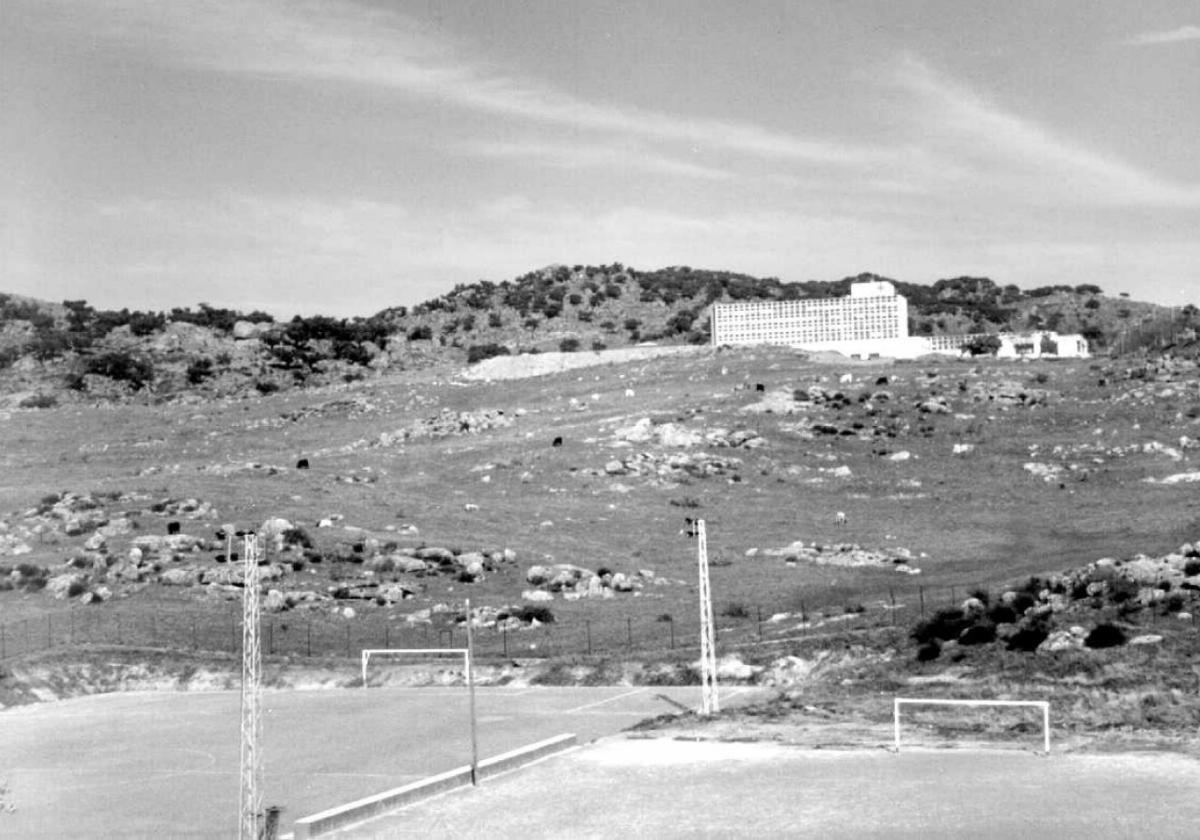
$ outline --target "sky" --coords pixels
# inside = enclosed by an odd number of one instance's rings
[[[1097,284],[1107,293],[1170,305],[1200,302],[1200,6],[1198,0],[986,2],[971,0],[628,0],[413,0],[2,0],[0,9],[0,290],[52,300],[84,298],[99,308],[166,309],[203,303],[277,315],[364,315],[437,297],[460,283],[508,280],[549,264],[623,264],[646,270],[677,264],[791,280],[833,280],[867,271],[918,284],[961,275],[988,276],[1001,285]]]

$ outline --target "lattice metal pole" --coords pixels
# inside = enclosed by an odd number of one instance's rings
[[[243,658],[241,700],[241,760],[239,840],[259,840],[259,822],[262,806],[262,766],[260,749],[262,741],[261,694],[261,660],[258,558],[259,547],[256,534],[247,534],[244,539],[243,644]]]
[[[707,550],[705,521],[701,519],[696,521],[697,529],[699,578],[699,601],[701,617],[701,662],[702,692],[701,713],[706,716],[719,711],[715,646],[715,631],[714,627]]]

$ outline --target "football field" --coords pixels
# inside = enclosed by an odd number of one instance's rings
[[[720,742],[617,735],[573,752],[557,755],[474,789],[457,790],[330,835],[333,840],[392,840],[398,838],[478,838],[485,840],[652,838],[656,840],[806,838],[825,840],[931,840],[1052,838],[1056,840],[1195,840],[1200,822],[1200,760],[1174,753],[1052,754],[1047,757],[1015,749],[908,749],[897,755],[881,749],[813,749],[766,742]]]
[[[13,709],[0,713],[0,780],[7,781],[14,813],[0,813],[0,836],[7,838],[226,838],[237,835],[240,739],[240,693],[218,692],[109,694]],[[423,687],[264,692],[264,804],[282,806],[281,829],[288,830],[295,819],[470,763],[469,698],[465,687]],[[481,760],[562,733],[576,733],[581,743],[622,730],[643,719],[697,706],[699,687],[481,687],[477,689],[478,753]],[[725,702],[750,697],[748,690],[730,689]]]

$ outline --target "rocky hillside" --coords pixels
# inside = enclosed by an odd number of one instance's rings
[[[243,313],[206,304],[163,312],[97,310],[82,300],[53,303],[0,294],[0,390],[15,406],[44,407],[65,401],[128,398],[132,396],[229,395],[353,381],[377,372],[476,362],[495,355],[555,351],[599,350],[648,342],[664,344],[707,343],[710,304],[721,301],[798,299],[846,295],[852,282],[883,278],[868,273],[840,280],[791,283],[730,272],[674,267],[644,272],[615,263],[607,266],[551,266],[499,284],[486,281],[460,286],[419,306],[389,308],[369,317],[342,319],[317,316],[280,323],[264,312]],[[983,278],[959,277],[925,286],[890,280],[909,301],[911,334],[923,335],[1051,329],[1084,334],[1096,347],[1122,353],[1149,350],[1196,355],[1200,313],[1191,305],[1181,311],[1104,295],[1096,285],[1050,286],[1026,291]]]

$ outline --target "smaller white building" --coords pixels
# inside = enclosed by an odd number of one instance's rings
[[[1088,342],[1081,334],[1061,334],[1051,331],[1036,331],[1025,333],[997,333],[1001,345],[996,354],[997,358],[1019,359],[1060,358],[1089,358],[1090,354]],[[986,334],[968,334],[929,337],[931,352],[959,355],[964,352],[962,348],[972,340]]]

